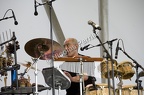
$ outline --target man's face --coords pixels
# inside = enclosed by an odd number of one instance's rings
[[[64,47],[67,52],[67,56],[69,57],[73,57],[76,52],[77,54],[77,48],[76,44],[75,44],[69,39],[70,40],[66,40],[64,43]]]

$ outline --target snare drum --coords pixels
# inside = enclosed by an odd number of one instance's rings
[[[130,79],[132,76],[133,78],[133,76],[135,73],[135,71],[134,71],[132,63],[128,61],[123,61],[125,62],[121,62],[118,66],[118,68],[117,66],[118,70],[122,72],[122,79]]]
[[[101,64],[101,72],[102,78],[108,78],[108,72],[109,70],[110,78],[112,78],[112,63],[113,63],[115,64],[113,64],[114,76],[116,76],[117,72],[117,61],[115,60],[112,61],[114,62],[111,62],[111,60],[107,60],[109,61],[105,61],[101,62],[100,66]],[[108,71],[107,68],[107,63],[108,65]]]
[[[96,84],[96,88],[97,88],[96,90],[93,86],[93,84],[90,84],[86,86],[86,95],[109,95],[109,91],[108,86],[107,84],[102,83],[100,84]],[[110,88],[110,94],[113,95],[113,89],[111,85]]]
[[[136,85],[124,85],[126,86],[122,86],[121,95],[138,95],[138,90],[134,88]],[[140,94],[141,95],[143,95],[143,90],[141,89],[139,90]],[[119,93],[119,90],[115,91],[117,92],[117,95],[119,95],[120,91]]]

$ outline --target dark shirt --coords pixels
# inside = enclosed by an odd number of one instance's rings
[[[80,95],[80,83],[78,82],[71,82],[71,86],[67,89],[66,90],[66,95]],[[85,88],[88,84],[92,84],[93,82],[93,78],[94,78],[96,77],[88,76],[88,80],[84,81]],[[72,77],[76,76],[78,74],[76,73],[75,73],[67,71],[68,72],[70,73]],[[82,85],[82,87],[83,87],[83,86]]]

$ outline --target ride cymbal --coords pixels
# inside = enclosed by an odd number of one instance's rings
[[[34,58],[38,58],[42,60],[52,59],[52,58],[51,54],[54,53],[53,54],[62,52],[62,48],[60,44],[53,40],[45,38],[35,38],[37,39],[33,39],[29,41],[25,44],[25,50],[27,54]],[[53,52],[50,52],[52,51],[53,49]]]

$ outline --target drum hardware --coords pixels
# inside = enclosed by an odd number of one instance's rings
[[[120,82],[117,84],[119,92],[119,95],[122,95],[122,84],[123,86],[122,78],[123,72],[122,72],[118,70],[117,71],[117,77],[118,77]]]
[[[139,80],[139,78],[144,76],[144,71],[141,71],[138,75],[138,79],[135,80],[135,81],[138,85],[134,88],[137,89],[143,89],[142,84],[141,86],[142,80]],[[138,88],[138,86],[139,86],[139,87]]]
[[[36,59],[35,61],[39,60],[37,59],[45,60],[52,59],[52,54],[55,53],[60,53],[58,52],[62,51],[62,49],[60,45],[61,44],[59,44],[55,41],[49,39],[43,38],[35,38],[37,39],[33,39],[27,42],[25,46],[25,50],[27,53],[28,54],[34,58],[36,58]],[[35,77],[36,81],[35,79],[36,83],[36,94],[38,93],[37,88],[37,63],[36,66],[35,75],[36,79]],[[33,62],[35,63],[37,62]],[[51,43],[52,42],[54,43]]]
[[[101,72],[102,78],[107,78],[108,80],[108,85],[110,86],[110,79],[111,77],[114,81],[114,77],[117,75],[117,64],[118,64],[116,60],[112,59],[114,60],[106,59],[108,60],[103,60],[100,65],[101,67]],[[113,91],[114,95],[115,95],[115,86],[114,86],[113,87]],[[109,88],[109,95],[110,95],[111,91],[110,93],[110,87]],[[114,84],[114,82],[113,80],[113,86]]]
[[[4,67],[3,70],[8,71],[15,70],[19,70],[20,69],[20,65],[18,64],[14,65],[8,67]]]
[[[42,54],[43,56],[44,51],[40,51],[40,53],[41,53],[39,57],[32,61],[34,62],[32,64],[35,64],[35,73],[34,71],[35,75],[35,84],[36,82],[35,89],[35,94],[38,95],[38,85],[37,81],[38,71],[37,66],[37,62],[39,59],[40,57],[41,59]],[[31,66],[32,66],[33,65],[31,65]]]
[[[142,71],[138,74],[138,78],[135,80],[136,84],[139,78],[144,76],[144,71]]]
[[[138,81],[139,86],[138,84],[139,87],[135,86],[134,89],[139,89],[137,88],[142,89],[143,89],[142,84],[141,86],[142,80],[137,80],[136,84]]]
[[[130,54],[129,56],[125,51],[124,49],[123,51],[123,49],[119,47],[119,51],[120,50],[129,58],[133,61],[134,64],[135,62],[136,66],[134,66],[136,70],[136,79],[138,79],[138,70],[139,66],[144,72],[144,68],[135,60],[131,57],[130,58]],[[138,91],[138,95],[140,95],[139,87],[139,83],[137,82]]]
[[[26,68],[22,74],[21,72],[21,75],[25,75],[25,73],[26,73],[31,69],[36,70],[35,68],[35,66],[34,68],[31,62],[27,62],[26,64],[24,63],[19,63],[23,66],[26,67]],[[38,68],[37,70],[40,71]]]
[[[112,54],[113,54],[112,51],[112,43],[118,39],[114,39],[110,41],[105,42],[108,43],[108,44],[110,48],[110,53],[108,51],[104,45],[105,43],[102,42],[100,38],[96,32],[96,28],[93,27],[93,32],[96,36],[96,37],[99,41],[101,45],[104,50],[104,51],[106,54],[106,59],[109,60],[110,59],[112,63],[111,66],[112,64],[112,75],[113,77],[112,78],[113,82],[112,80],[113,84],[113,91],[114,95],[115,95],[115,88],[114,75],[113,61]],[[108,72],[108,81],[109,91],[109,95],[111,95],[110,88],[110,77]],[[107,71],[108,69],[108,63],[107,65]],[[110,54],[111,53],[111,56]]]
[[[19,95],[32,95],[30,94],[35,95],[34,93],[35,89],[35,87],[19,87],[19,89],[11,88],[11,86],[7,86],[9,87],[2,87],[1,90],[0,95],[16,95],[14,94]],[[52,88],[48,87],[38,87],[38,91],[40,92],[44,90],[49,90]]]
[[[80,56],[79,60],[80,58],[80,75],[79,73],[80,78],[79,83],[80,81],[80,95],[84,95],[82,94],[86,91],[83,91],[83,87],[85,87],[84,84],[85,86],[84,82],[83,73],[84,75],[83,66],[82,58]]]

